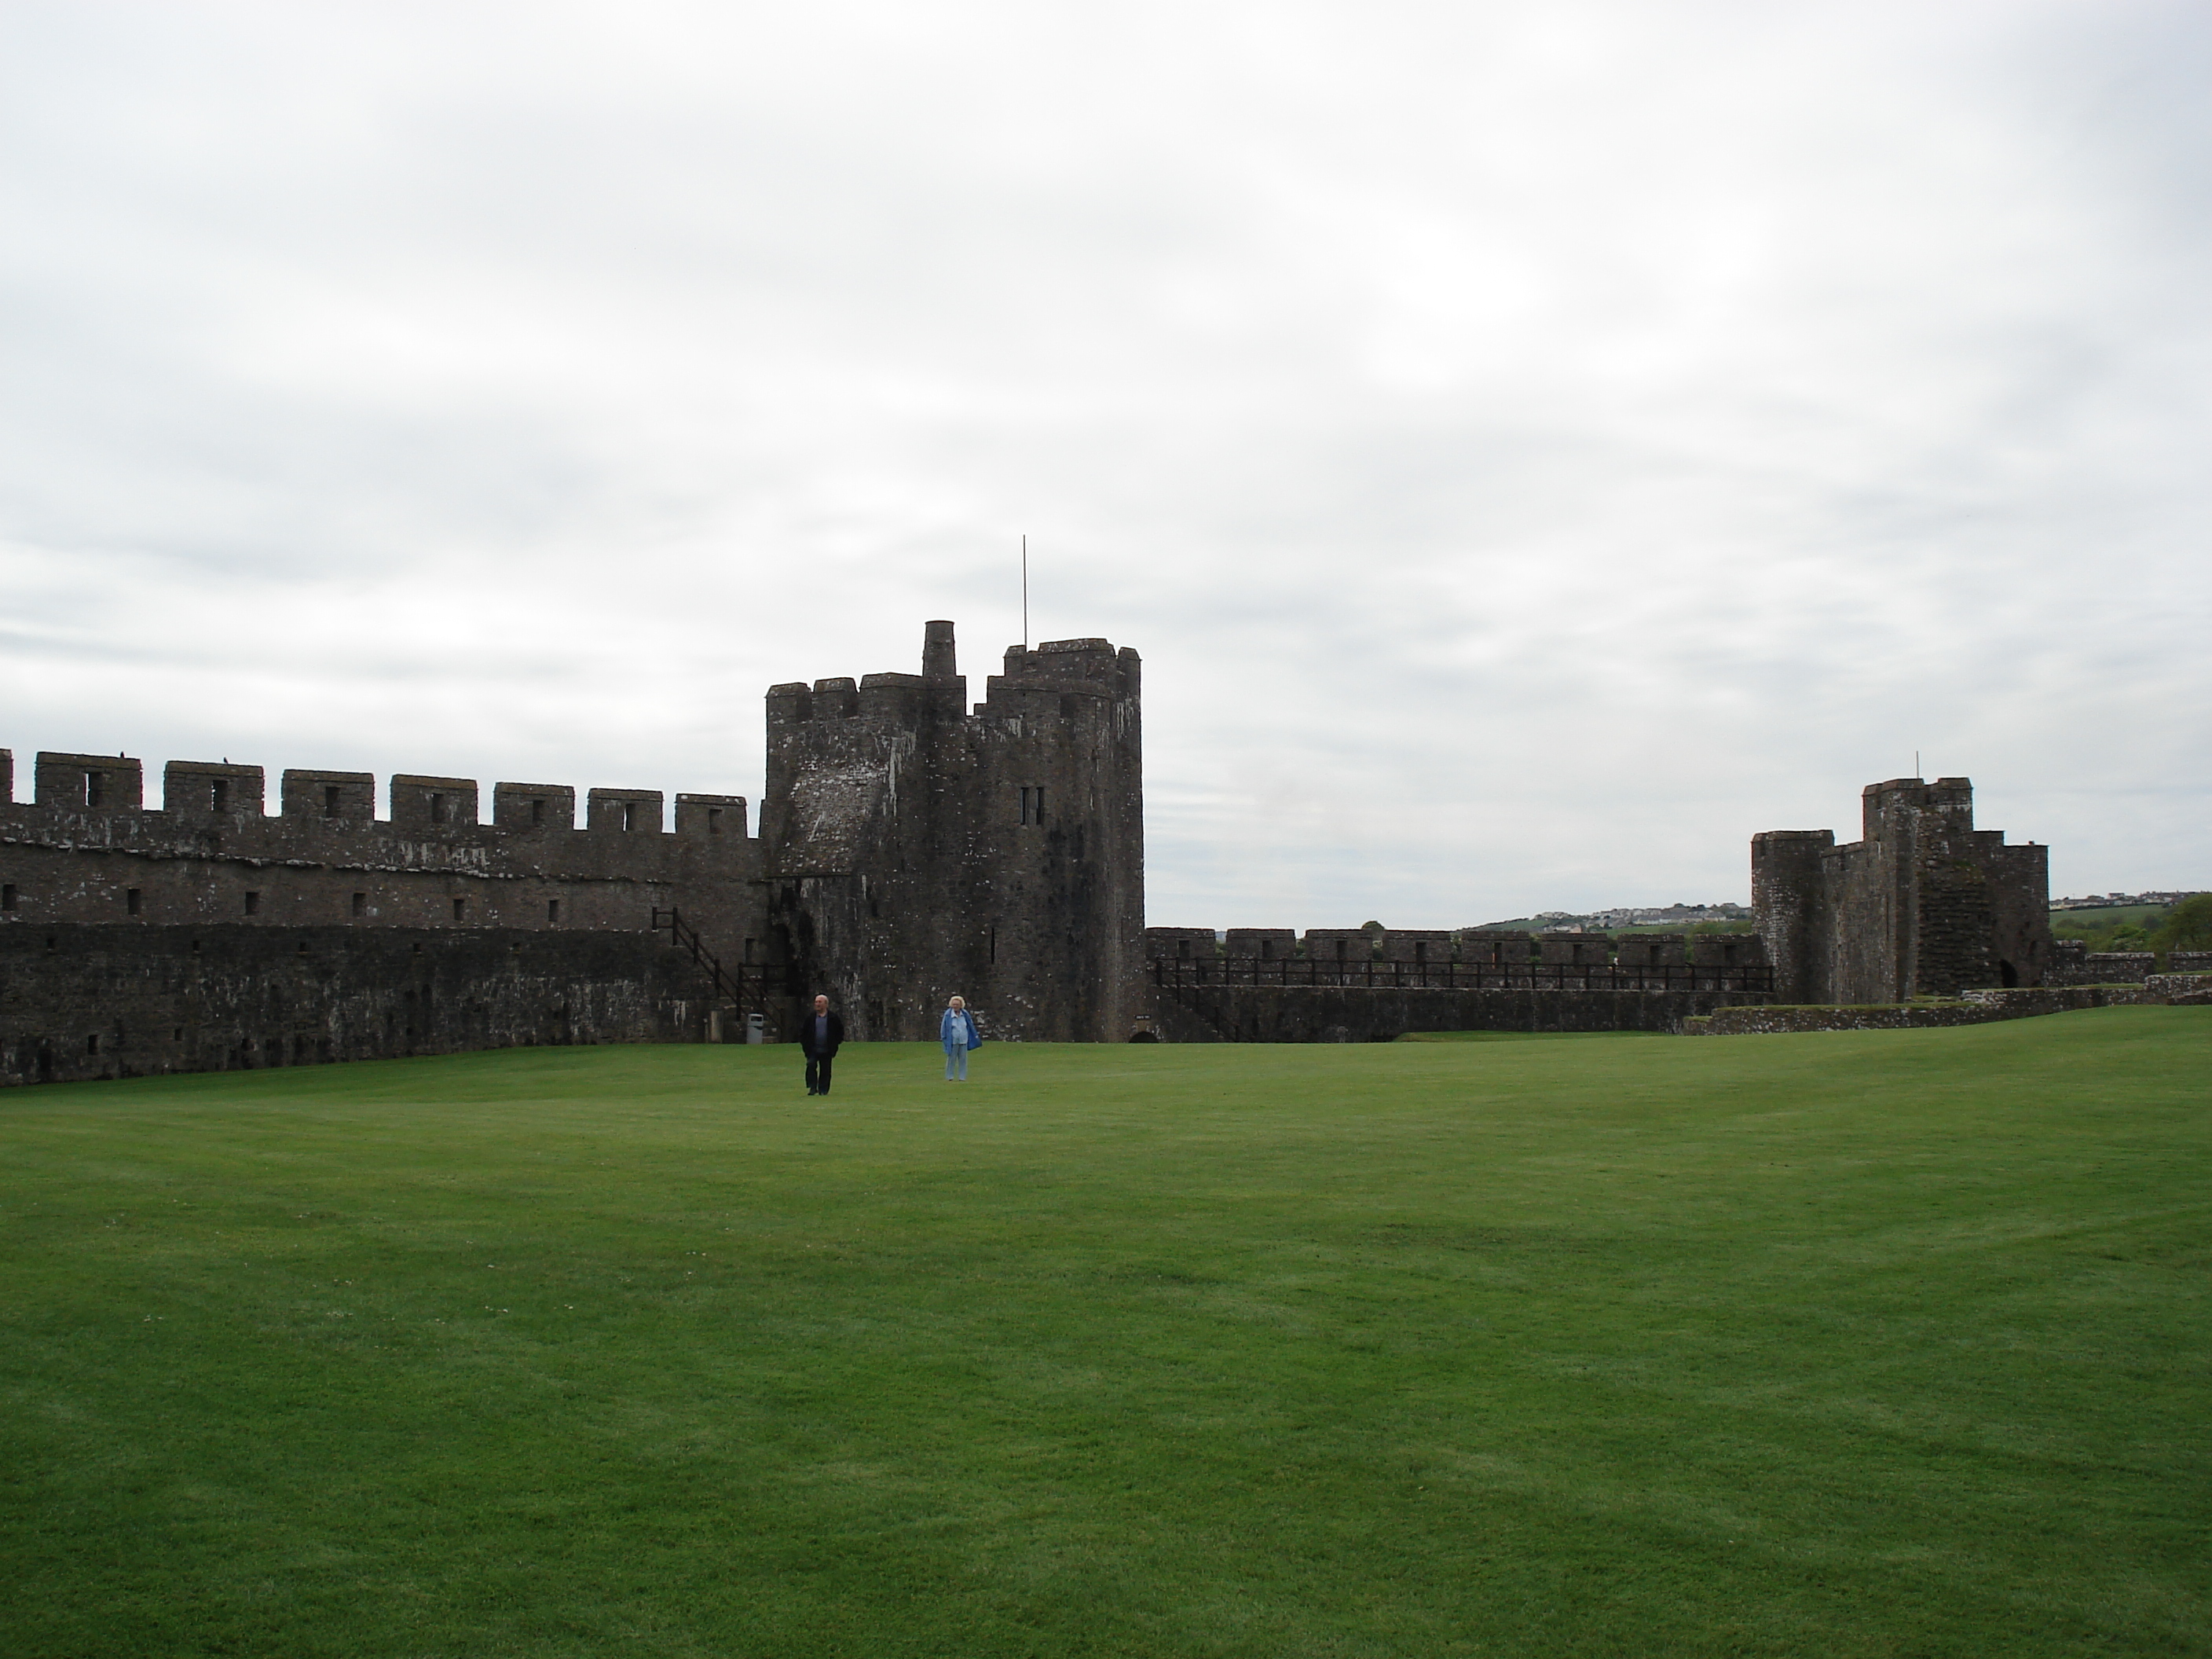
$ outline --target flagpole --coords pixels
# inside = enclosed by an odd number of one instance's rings
[[[1027,562],[1027,539],[1024,532],[1021,538],[1021,584],[1024,631],[1024,650],[1027,651],[1030,642],[1029,592]]]

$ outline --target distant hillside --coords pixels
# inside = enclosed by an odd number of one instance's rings
[[[1592,913],[1543,912],[1531,916],[1480,924],[1474,931],[1497,931],[1622,933],[1747,931],[1753,926],[1753,914],[1747,907],[1723,902],[1712,904],[1674,904],[1666,906],[1616,907]]]

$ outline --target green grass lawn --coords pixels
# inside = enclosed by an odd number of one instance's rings
[[[1957,1030],[1710,1039],[1287,1047],[985,1047],[965,1087],[942,1084],[933,1046],[850,1047],[826,1102],[805,1097],[793,1049],[684,1047],[552,1050],[10,1091],[0,1098],[0,1650],[10,1656],[2056,1655],[2212,1652],[2207,1520],[2211,1520],[2212,1009],[2122,1008]]]

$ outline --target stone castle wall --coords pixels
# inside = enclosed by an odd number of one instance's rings
[[[0,750],[0,923],[238,924],[252,927],[489,927],[536,931],[650,930],[653,908],[680,902],[696,927],[737,948],[762,933],[761,844],[747,834],[743,798],[679,794],[675,831],[663,832],[664,797],[655,791],[598,789],[589,792],[587,827],[575,827],[573,789],[502,782],[495,787],[495,823],[480,823],[474,781],[402,775],[391,779],[391,817],[375,817],[375,778],[366,773],[287,771],[278,813],[265,814],[261,768],[185,762],[166,767],[162,806],[143,806],[140,762],[127,757],[40,754],[33,803],[12,801],[12,765]]]
[[[1314,1042],[1386,1040],[1412,1030],[1665,1031],[1717,1008],[1770,1000],[1772,978],[1758,935],[1667,935],[1538,934],[1499,931],[1312,929],[1301,938],[1292,930],[1158,927],[1145,932],[1159,1036],[1186,1041]]]
[[[651,932],[548,933],[511,929],[259,926],[234,921],[205,925],[46,923],[0,928],[0,1085],[403,1057],[503,1047],[702,1040],[714,997],[690,961]]]

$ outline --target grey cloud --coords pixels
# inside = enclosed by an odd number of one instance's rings
[[[908,665],[924,616],[955,616],[971,676],[1019,632],[1014,538],[1033,535],[1036,635],[1106,633],[1146,653],[1155,920],[1451,925],[1547,904],[1743,895],[1746,836],[1776,825],[1850,827],[1860,784],[1910,767],[1971,772],[2014,834],[2051,842],[2059,885],[2212,884],[2203,863],[2206,360],[2201,18],[2185,6],[2050,3],[2031,8],[1232,7],[1052,16],[1025,8],[21,9],[1,76],[0,574],[13,600],[0,651],[8,743],[753,792],[767,683]]]

